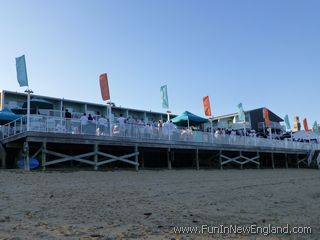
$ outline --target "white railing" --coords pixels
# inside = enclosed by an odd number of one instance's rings
[[[185,129],[178,129],[172,124],[166,124],[161,128],[147,124],[148,125],[111,123],[111,127],[107,120],[103,121],[81,121],[75,118],[67,119],[58,117],[37,115],[31,115],[29,130],[37,132],[58,133],[77,134],[101,136],[106,136],[118,138],[123,138],[138,139],[155,142],[160,141],[169,141],[172,143],[187,142],[191,144],[194,143],[198,145],[205,144],[224,145],[238,147],[255,147],[281,149],[288,149],[311,150],[311,149],[320,150],[320,144],[303,143],[285,140],[276,140],[254,137],[231,135],[216,135],[209,132],[193,131]],[[27,119],[25,115],[23,117],[4,125],[0,129],[0,139],[4,139],[27,131]]]

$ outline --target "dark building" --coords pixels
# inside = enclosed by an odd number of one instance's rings
[[[248,110],[250,111],[245,111],[246,127],[246,128],[251,129],[258,131],[264,131],[266,127],[265,125],[265,121],[263,111],[264,108],[257,108],[259,109]],[[232,129],[237,129],[244,128],[244,123],[239,121],[238,113],[234,113],[226,115],[218,116],[214,118],[213,123],[214,127],[220,127]],[[280,123],[284,121],[283,119],[268,109],[269,113],[269,118],[271,122],[271,129],[275,130],[284,131],[284,128]]]

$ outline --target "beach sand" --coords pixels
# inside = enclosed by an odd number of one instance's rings
[[[320,239],[320,171],[308,169],[268,169],[264,170],[158,170],[126,171],[122,170],[110,172],[78,171],[69,172],[55,171],[26,173],[16,170],[0,170],[0,239]],[[292,226],[312,226],[312,235],[271,235],[267,237],[262,235],[230,234],[223,235],[213,234],[178,234],[173,231],[174,226],[182,226],[201,227],[202,225],[217,226],[222,225],[236,224],[240,226],[255,224],[262,226],[272,225],[281,226],[288,224]]]

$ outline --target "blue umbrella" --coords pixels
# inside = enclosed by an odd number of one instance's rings
[[[19,118],[20,118],[20,116],[15,114],[11,111],[8,109],[2,109],[4,110],[0,111],[0,123],[4,124],[15,120]]]

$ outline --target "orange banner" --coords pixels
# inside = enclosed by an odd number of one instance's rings
[[[304,118],[303,121],[304,128],[306,132],[310,132],[309,131],[307,120],[308,119]]]
[[[263,110],[264,120],[265,118],[265,123],[267,127],[270,127],[270,123],[269,112],[267,108],[264,108]]]
[[[99,75],[100,85],[102,99],[105,100],[103,101],[110,100],[110,96],[108,82],[107,74],[106,73]]]
[[[210,104],[209,96],[205,96],[204,98],[203,96],[203,101],[205,116],[212,116]]]

